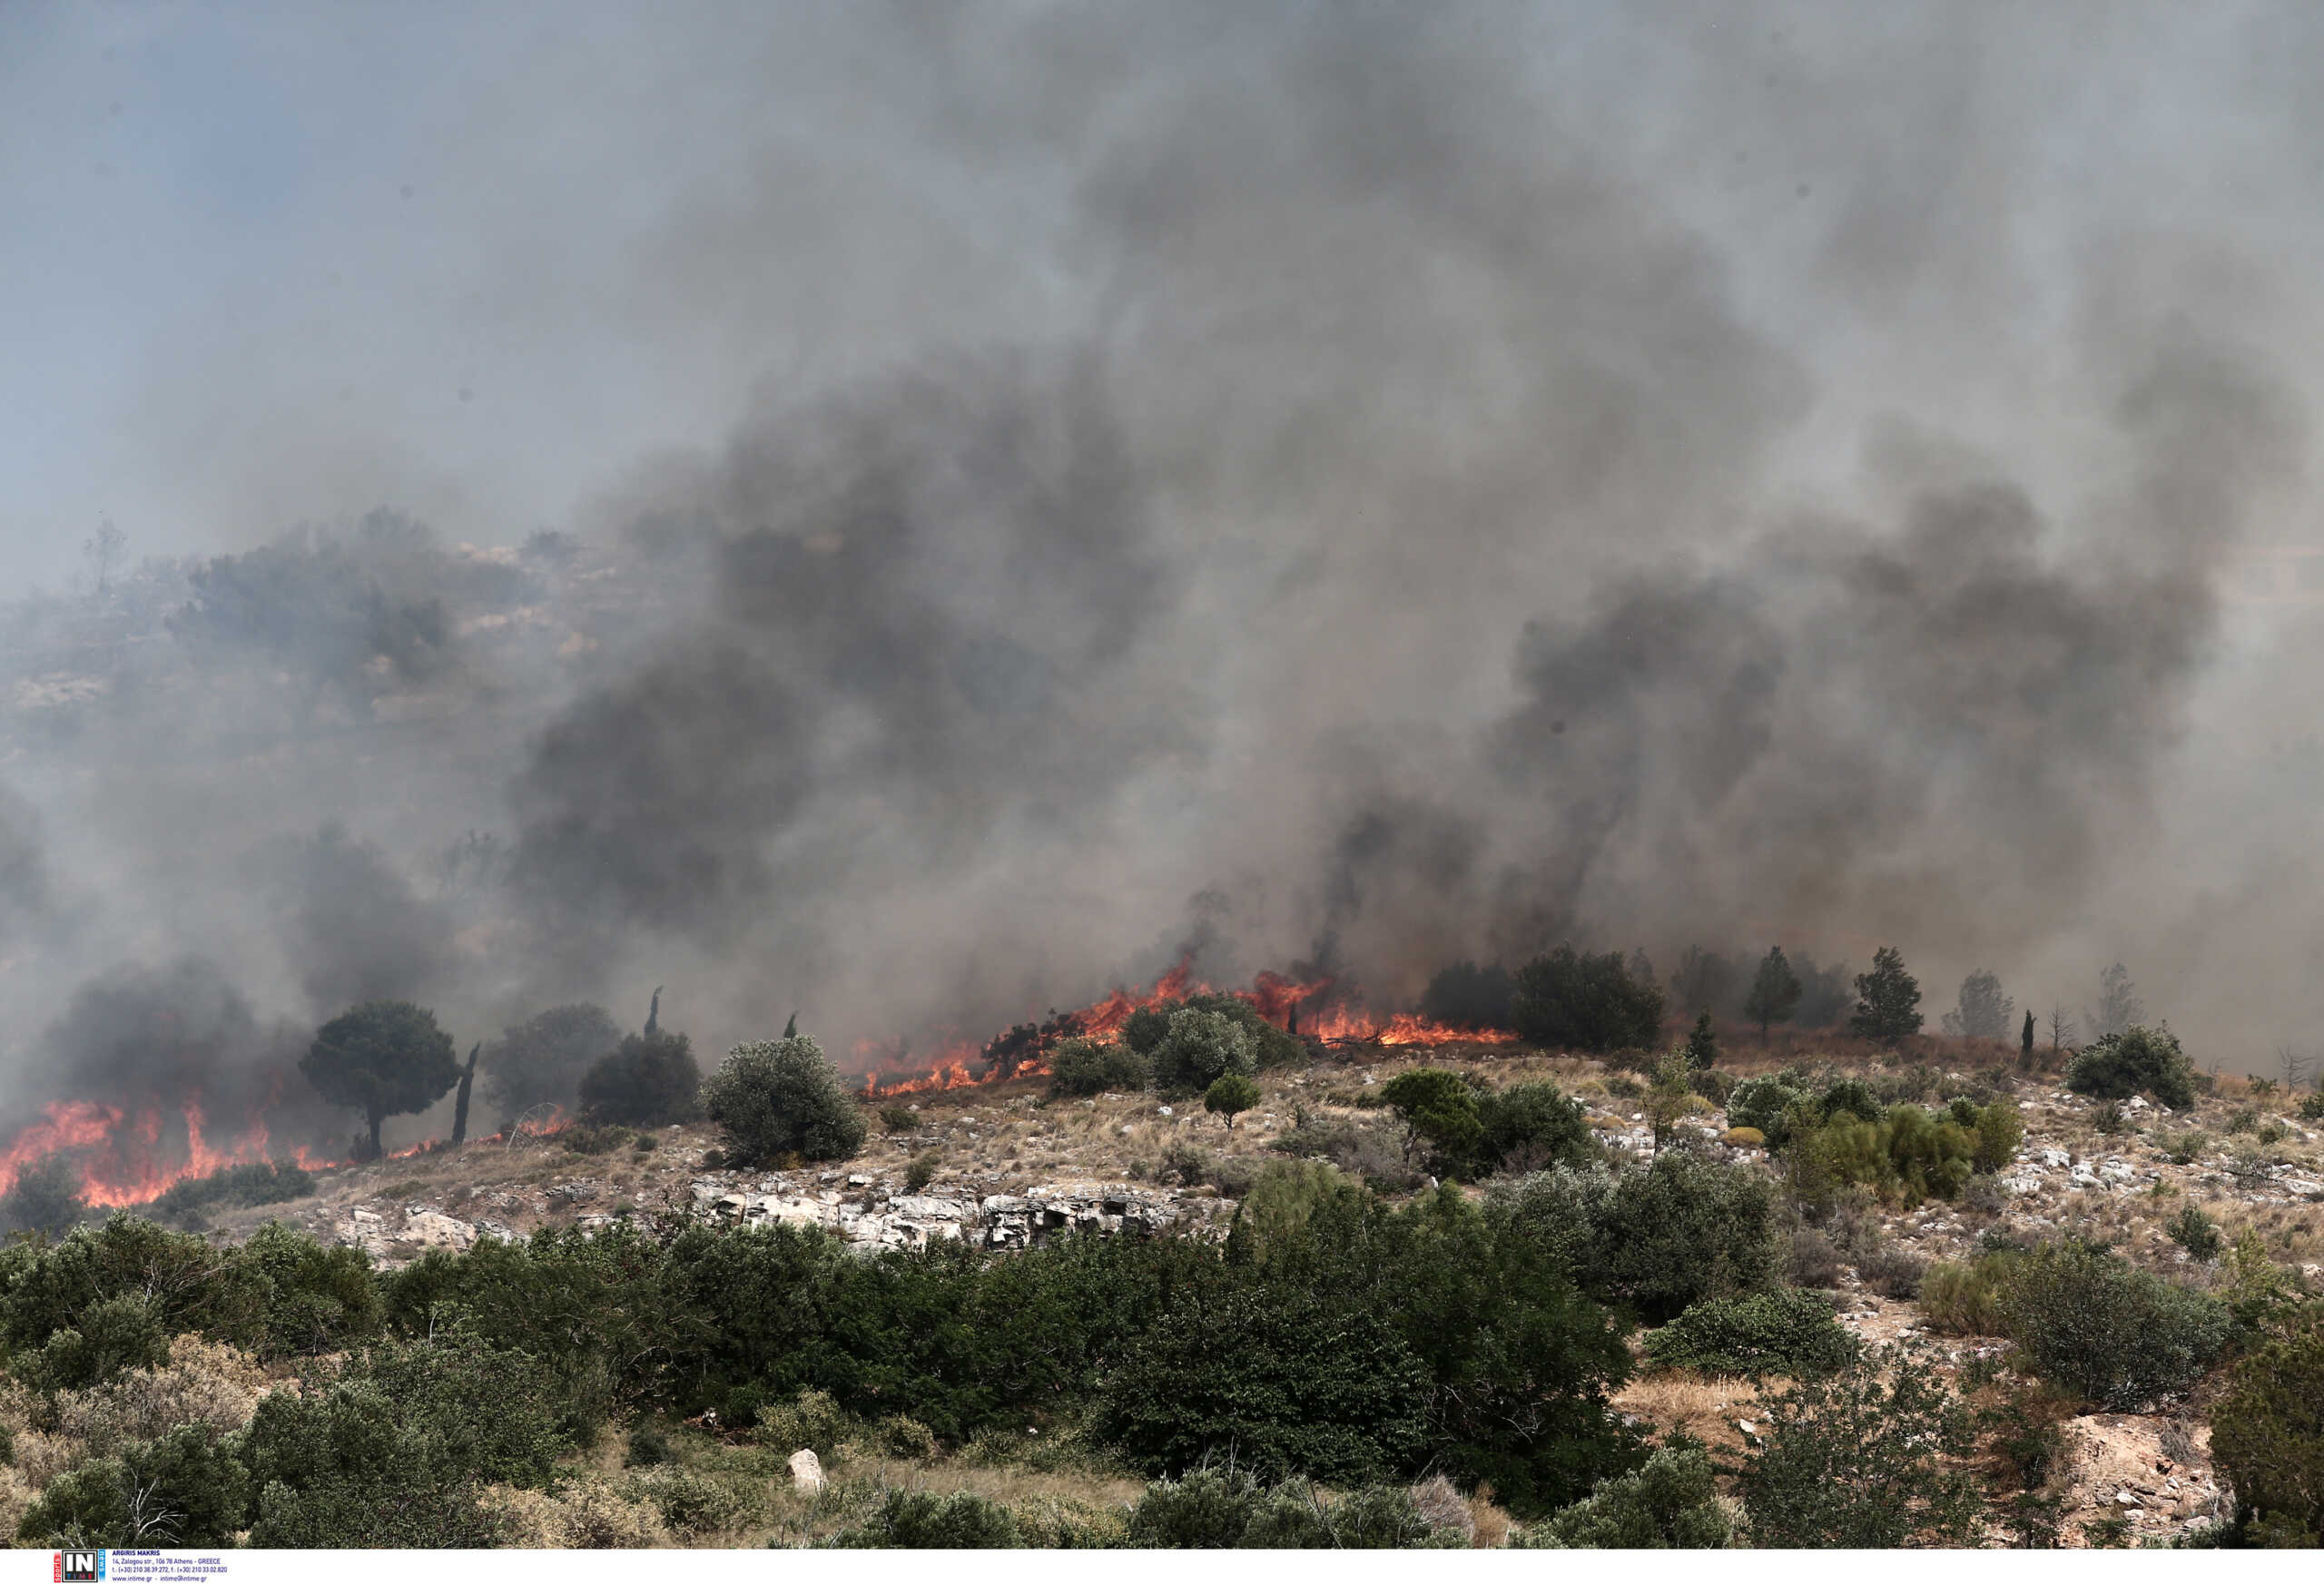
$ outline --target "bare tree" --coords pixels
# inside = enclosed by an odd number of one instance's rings
[[[95,576],[97,595],[105,594],[110,571],[125,544],[126,535],[108,518],[102,520],[96,531],[84,543],[83,553],[91,564]]]
[[[2103,1038],[2145,1021],[2146,1009],[2125,966],[2119,961],[2101,972],[2101,997],[2095,1009],[2086,1009],[2085,1018],[2094,1038]]]
[[[2046,1019],[2050,1039],[2050,1048],[2054,1052],[2060,1050],[2065,1042],[2074,1039],[2077,1032],[2077,1026],[2073,1017],[2065,1012],[2062,1005],[2054,1004]]]
[[[2283,1088],[2288,1093],[2298,1090],[2314,1071],[2314,1058],[2299,1053],[2287,1042],[2278,1047],[2279,1075]]]

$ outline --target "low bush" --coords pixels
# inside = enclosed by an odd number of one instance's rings
[[[1772,1147],[1779,1147],[1789,1140],[1788,1117],[1810,1099],[1809,1096],[1776,1075],[1742,1079],[1728,1098],[1727,1115],[1731,1126],[1757,1129]]]
[[[1180,1012],[1190,1010],[1215,1014],[1239,1029],[1247,1041],[1256,1072],[1306,1061],[1308,1047],[1297,1037],[1265,1020],[1250,999],[1226,993],[1199,993],[1178,1001],[1159,1003],[1134,1012],[1120,1029],[1120,1041],[1152,1065],[1156,1050],[1167,1037],[1173,1021]],[[1167,1082],[1161,1068],[1149,1066],[1153,1083],[1159,1086]],[[1215,1071],[1189,1089],[1198,1091],[1218,1074]]]
[[[1147,1059],[1127,1044],[1082,1037],[1059,1041],[1047,1056],[1050,1073],[1049,1094],[1053,1098],[1087,1097],[1110,1091],[1141,1092],[1149,1083]]]
[[[1967,1263],[1937,1262],[1923,1275],[1918,1300],[1926,1324],[1933,1332],[1955,1335],[1998,1336],[2005,1334],[2007,1322],[2004,1308],[2007,1287],[2022,1258],[2012,1254],[1989,1252],[1978,1255]]]
[[[2068,1068],[2067,1088],[2099,1099],[2125,1100],[2142,1093],[2162,1105],[2183,1111],[2195,1102],[2194,1075],[2178,1040],[2168,1029],[2132,1026],[2115,1034],[2106,1035],[2078,1052]]]
[[[2324,1121],[2324,1090],[2312,1092],[2301,1099],[2299,1108],[2299,1116],[2304,1121]]]
[[[934,1179],[941,1168],[941,1154],[932,1148],[914,1157],[908,1165],[905,1175],[905,1184],[908,1193],[917,1195],[927,1187]]]
[[[891,1488],[884,1492],[875,1511],[862,1523],[830,1537],[821,1545],[843,1549],[985,1550],[1015,1548],[1020,1545],[1020,1531],[1009,1510],[979,1494],[964,1491],[941,1498],[931,1492]]]
[[[1130,1511],[1126,1538],[1128,1546],[1143,1549],[1401,1549],[1467,1546],[1462,1531],[1432,1524],[1405,1489],[1383,1485],[1364,1486],[1331,1498],[1301,1478],[1270,1488],[1242,1470],[1203,1468],[1181,1479],[1151,1484]]]
[[[891,1137],[910,1134],[916,1130],[919,1121],[918,1115],[907,1107],[900,1105],[890,1105],[880,1108],[877,1114],[883,1132]]]
[[[1226,1013],[1188,1006],[1172,1013],[1166,1034],[1146,1055],[1155,1088],[1168,1095],[1199,1095],[1219,1078],[1230,1073],[1250,1076],[1257,1067],[1255,1043],[1245,1024]]]
[[[2109,1411],[2135,1412],[2192,1384],[2226,1345],[2234,1327],[2228,1307],[2211,1296],[2171,1285],[2105,1250],[2077,1243],[2038,1251],[2014,1273],[2005,1290],[2003,1305],[2009,1334],[2042,1379]]]
[[[307,1197],[317,1192],[313,1176],[291,1163],[256,1163],[222,1168],[202,1177],[184,1179],[172,1186],[150,1207],[151,1214],[158,1220],[180,1221],[213,1207],[257,1207]]]
[[[705,1115],[727,1131],[729,1161],[746,1167],[766,1165],[793,1153],[810,1161],[839,1160],[852,1156],[862,1147],[867,1130],[860,1108],[814,1040],[803,1035],[779,1040],[737,1045],[701,1090]]]
[[[686,1035],[658,1031],[625,1037],[615,1049],[594,1062],[583,1074],[578,1087],[584,1119],[594,1123],[651,1127],[689,1121],[697,1115],[701,1075]]]
[[[1755,1547],[1891,1549],[1910,1545],[1964,1546],[1979,1538],[1983,1492],[1959,1465],[1974,1450],[1970,1414],[1925,1363],[1897,1349],[1882,1349],[1860,1356],[1843,1372],[1806,1380],[1761,1404],[1758,1417],[1766,1424],[1761,1444],[1747,1453],[1737,1481],[1751,1542]]]
[[[1717,1499],[1713,1468],[1704,1450],[1696,1444],[1659,1448],[1640,1470],[1602,1482],[1590,1497],[1524,1531],[1511,1545],[1522,1548],[1626,1550],[1726,1548],[1732,1541],[1732,1523]]]
[[[2211,1413],[2211,1454],[2239,1501],[2238,1520],[2248,1540],[2270,1547],[2309,1548],[2324,1545],[2324,1306],[2310,1304],[2234,1364],[2227,1375],[2227,1391]]]
[[[2193,1259],[2208,1262],[2216,1259],[2222,1251],[2223,1240],[2217,1226],[2199,1206],[2190,1203],[2165,1226],[2169,1236]]]
[[[1858,1275],[1864,1285],[1876,1294],[1891,1299],[1911,1300],[1919,1295],[1929,1263],[1909,1251],[1891,1246],[1882,1248],[1858,1263]]]
[[[1827,1373],[1845,1367],[1858,1352],[1855,1336],[1837,1321],[1830,1304],[1816,1295],[1796,1288],[1780,1288],[1733,1298],[1707,1300],[1692,1306],[1666,1325],[1645,1335],[1647,1359],[1657,1370],[1689,1369],[1709,1374],[1759,1378]]]
[[[1657,1046],[1665,1006],[1663,992],[1651,980],[1633,979],[1622,953],[1584,954],[1564,945],[1524,965],[1513,975],[1512,1013],[1513,1029],[1526,1040],[1541,1048],[1598,1053],[1649,1049]]]

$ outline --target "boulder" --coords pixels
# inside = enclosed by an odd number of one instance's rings
[[[819,1494],[825,1484],[818,1456],[812,1449],[800,1449],[790,1456],[788,1465],[795,1491],[808,1495]]]

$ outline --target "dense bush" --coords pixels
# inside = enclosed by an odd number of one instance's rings
[[[1261,1102],[1261,1092],[1252,1079],[1241,1074],[1227,1073],[1212,1081],[1204,1092],[1203,1100],[1205,1109],[1213,1114],[1224,1116],[1231,1130],[1235,1117],[1250,1110]]]
[[[2010,1275],[2002,1304],[2009,1336],[2021,1347],[2033,1369],[2046,1381],[2110,1411],[2138,1412],[2166,1393],[2183,1391],[2196,1381],[2229,1342],[2234,1324],[2226,1305],[2211,1296],[2172,1285],[2106,1250],[2071,1243],[2038,1251]]]
[[[2167,1029],[2135,1025],[2105,1036],[2077,1052],[2068,1070],[2067,1088],[2100,1099],[2125,1100],[2140,1093],[2176,1110],[2184,1110],[2195,1104],[2194,1075],[2177,1038]]]
[[[1727,1099],[1726,1111],[1730,1126],[1758,1129],[1771,1147],[1780,1148],[1789,1139],[1789,1119],[1797,1109],[1806,1106],[1813,1099],[1807,1091],[1786,1081],[1782,1077],[1771,1075],[1745,1078],[1736,1085]]]
[[[1425,1144],[1431,1164],[1450,1170],[1474,1156],[1482,1137],[1477,1093],[1461,1075],[1441,1068],[1417,1068],[1397,1075],[1382,1087],[1379,1099],[1394,1112],[1405,1131],[1404,1153],[1409,1160],[1418,1147]]]
[[[1151,1063],[1156,1049],[1167,1038],[1177,1014],[1187,1010],[1213,1013],[1236,1025],[1248,1039],[1255,1071],[1305,1061],[1308,1048],[1298,1038],[1265,1019],[1252,1001],[1232,994],[1205,992],[1177,1001],[1159,1003],[1136,1011],[1124,1024],[1120,1032],[1121,1041]],[[1155,1083],[1162,1082],[1158,1067],[1154,1068]]]
[[[1982,1495],[1974,1478],[1956,1468],[1974,1449],[1969,1413],[1925,1363],[1896,1349],[1868,1353],[1837,1373],[1808,1378],[1760,1405],[1764,1440],[1747,1454],[1738,1482],[1752,1544],[1758,1547],[1890,1549],[1910,1545],[1967,1545],[1977,1540]]]
[[[52,1238],[89,1219],[93,1209],[83,1197],[83,1174],[69,1157],[56,1153],[22,1167],[5,1195],[0,1195],[0,1234],[33,1233]]]
[[[1148,1549],[1403,1549],[1467,1544],[1460,1531],[1433,1527],[1403,1488],[1372,1485],[1329,1498],[1301,1479],[1270,1488],[1242,1469],[1205,1467],[1177,1480],[1152,1483],[1131,1510],[1126,1540],[1128,1546]]]
[[[225,1167],[200,1177],[183,1179],[173,1185],[149,1206],[150,1214],[159,1220],[183,1220],[213,1206],[252,1207],[307,1197],[317,1192],[313,1175],[290,1163],[255,1163]]]
[[[479,1060],[484,1093],[510,1116],[541,1103],[570,1103],[577,1098],[580,1080],[593,1063],[618,1048],[623,1032],[604,1008],[581,1002],[548,1009],[520,1024],[506,1027],[500,1039],[486,1047]]]
[[[1758,1378],[1825,1373],[1843,1368],[1856,1357],[1858,1344],[1853,1334],[1837,1321],[1831,1304],[1818,1295],[1793,1288],[1779,1288],[1730,1298],[1705,1300],[1690,1307],[1666,1325],[1645,1335],[1648,1361],[1658,1369],[1690,1369],[1709,1374]]]
[[[1146,1060],[1127,1044],[1082,1037],[1059,1041],[1048,1055],[1050,1076],[1049,1092],[1052,1098],[1093,1096],[1108,1091],[1138,1091],[1147,1088],[1148,1075]]]
[[[691,1120],[698,1112],[701,1075],[687,1037],[682,1033],[658,1032],[624,1037],[616,1049],[594,1062],[581,1077],[579,1090],[583,1117],[593,1123],[653,1127]]]
[[[1768,1286],[1781,1252],[1769,1186],[1762,1176],[1745,1167],[1728,1167],[1678,1148],[1659,1153],[1649,1168],[1621,1173],[1566,1168],[1530,1175],[1502,1188],[1493,1198],[1494,1214],[1569,1265],[1585,1290],[1606,1303],[1625,1305],[1649,1323],[1664,1323],[1704,1298]]]
[[[1731,1543],[1732,1525],[1718,1501],[1711,1462],[1699,1445],[1659,1448],[1638,1471],[1605,1481],[1588,1499],[1529,1529],[1512,1544],[1520,1547],[1619,1550],[1725,1548]]]
[[[1581,1104],[1548,1082],[1530,1082],[1480,1096],[1477,1102],[1478,1126],[1474,1152],[1467,1165],[1471,1176],[1537,1171],[1557,1166],[1587,1167],[1600,1160],[1600,1150]]]
[[[250,1544],[264,1547],[432,1547],[490,1545],[498,1525],[478,1501],[483,1485],[498,1484],[534,1490],[547,1487],[566,1439],[558,1427],[554,1390],[547,1373],[531,1356],[457,1332],[431,1344],[385,1345],[320,1393],[271,1394],[261,1401],[244,1441],[245,1454],[259,1500]]]
[[[934,1550],[1014,1549],[1022,1544],[1019,1528],[1009,1509],[966,1490],[940,1498],[928,1491],[890,1488],[882,1493],[879,1507],[862,1524],[839,1532],[822,1544],[834,1548],[885,1548]]]
[[[2313,1548],[2324,1543],[2324,1308],[2310,1305],[2237,1363],[2228,1374],[2227,1393],[2211,1413],[2211,1456],[2236,1494],[2241,1524],[2249,1539],[2269,1546]]]
[[[1621,953],[1584,954],[1564,945],[1522,966],[1513,977],[1512,1022],[1518,1035],[1539,1047],[1599,1053],[1656,1047],[1665,1005],[1663,991],[1650,981],[1633,979]]]
[[[729,1160],[744,1167],[770,1164],[793,1153],[809,1161],[844,1159],[861,1148],[868,1130],[862,1111],[814,1040],[795,1035],[780,1040],[737,1045],[702,1088],[702,1106],[708,1118],[726,1130]]]
[[[1462,961],[1444,968],[1433,976],[1421,999],[1420,1011],[1428,1020],[1459,1029],[1506,1029],[1512,1027],[1515,991],[1512,975],[1499,964],[1481,968],[1473,962]]]
[[[249,1500],[250,1479],[231,1442],[212,1427],[187,1423],[150,1441],[132,1443],[114,1455],[86,1460],[51,1481],[19,1523],[16,1540],[28,1545],[130,1548],[227,1545],[243,1523]]]
[[[1198,1095],[1228,1072],[1248,1076],[1257,1069],[1255,1041],[1246,1025],[1226,1013],[1189,1006],[1172,1013],[1165,1034],[1146,1054],[1155,1088],[1170,1095]]]

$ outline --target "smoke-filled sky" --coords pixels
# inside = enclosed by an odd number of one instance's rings
[[[13,578],[0,845],[8,1043],[28,1096],[122,1071],[112,998],[168,1024],[179,989],[269,1051],[357,995],[428,999],[465,1044],[556,999],[601,999],[634,1026],[649,990],[712,1052],[801,1017],[831,1045],[975,1033],[1160,970],[1190,942],[1214,979],[1317,960],[1396,1002],[1452,957],[1519,959],[1555,943],[1756,952],[1772,940],[1860,967],[1886,942],[1922,972],[1932,1025],[1968,969],[1991,967],[2024,1007],[2084,1006],[2117,959],[2205,1063],[2259,1068],[2319,1023],[2317,536],[2309,510],[2324,237],[2323,17],[2304,5],[0,5],[0,538]],[[126,537],[102,591],[84,542],[107,520]]]

